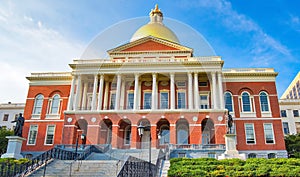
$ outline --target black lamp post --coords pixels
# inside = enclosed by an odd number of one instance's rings
[[[83,131],[81,129],[77,129],[76,143],[75,150],[75,155],[76,159],[74,160],[77,160],[77,157],[78,145],[80,135],[80,131],[81,132]]]
[[[141,143],[142,141],[142,137],[144,133],[145,130],[149,130],[150,134],[149,135],[149,174],[148,172],[149,176],[150,177],[152,176],[151,163],[151,126],[146,126],[142,125],[142,122],[139,123],[141,124],[137,127],[139,135],[141,139]]]

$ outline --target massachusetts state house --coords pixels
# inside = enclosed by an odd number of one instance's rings
[[[174,32],[163,24],[163,14],[157,6],[150,13],[150,21],[136,31],[128,43],[107,50],[108,57],[95,59],[75,59],[70,65],[70,72],[57,72],[33,73],[28,77],[29,87],[24,114],[26,119],[23,134],[26,139],[23,144],[22,149],[23,153],[29,153],[47,150],[59,144],[75,144],[78,136],[82,137],[78,144],[110,144],[113,149],[128,149],[151,148],[155,149],[164,148],[168,145],[185,145],[191,147],[198,145],[225,145],[225,140],[224,136],[227,132],[227,117],[229,113],[233,118],[233,130],[236,135],[236,148],[240,153],[244,153],[249,157],[286,157],[286,153],[275,80],[278,73],[271,68],[245,68],[223,69],[224,62],[220,56],[193,56],[193,48],[182,45]],[[148,127],[141,138],[138,129],[139,124]]]

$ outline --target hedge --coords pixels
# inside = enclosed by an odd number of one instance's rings
[[[195,177],[199,176],[222,177],[231,176],[229,177],[240,176],[244,176],[253,177],[251,176],[260,177],[270,176],[279,177],[295,177],[300,175],[300,159],[294,159],[292,158],[288,159],[284,158],[280,159],[281,158],[272,159],[256,158],[246,159],[248,160],[232,159],[218,160],[211,158],[200,158],[196,159],[184,158],[174,158],[170,160],[171,164],[170,168],[168,172],[168,177]]]

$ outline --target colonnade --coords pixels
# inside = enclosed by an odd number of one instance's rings
[[[105,74],[94,74],[93,87],[92,91],[91,106],[87,109],[87,104],[88,82],[82,79],[82,75],[78,74],[74,74],[72,79],[69,99],[68,106],[68,110],[89,110],[96,111],[103,110],[107,109],[109,88],[109,84],[106,84],[110,81],[105,81]],[[207,74],[210,79],[211,105],[211,109],[224,109],[224,104],[222,78],[222,74],[219,72],[212,72]],[[185,87],[187,90],[187,105],[186,109],[199,109],[199,74],[196,72],[187,72],[187,87]],[[124,100],[125,88],[124,79],[127,74],[116,74],[116,78],[115,103],[114,110],[120,110],[124,109],[123,104],[122,106],[120,100]],[[141,84],[140,80],[142,79],[141,74],[135,72],[134,77],[134,88],[133,95],[134,93],[133,104],[133,110],[140,110],[141,95]],[[152,96],[151,109],[158,109],[158,88],[157,84],[158,78],[158,73],[152,73]],[[171,110],[176,109],[175,104],[176,103],[175,96],[176,92],[175,88],[176,78],[175,79],[176,73],[168,73],[169,77],[170,91],[170,103],[169,107]]]

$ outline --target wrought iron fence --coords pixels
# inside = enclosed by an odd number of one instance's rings
[[[117,177],[155,177],[156,173],[156,166],[153,164],[149,162],[133,157],[132,156],[128,156],[122,166],[121,169],[118,174]]]
[[[22,164],[15,163],[11,163],[8,161],[4,163],[0,163],[0,176],[6,177],[10,177],[23,176],[27,174],[31,173],[42,166],[44,166],[44,173],[45,173],[47,165],[47,163],[51,160],[55,159],[64,160],[83,160],[87,158],[92,152],[105,152],[109,150],[111,148],[110,145],[87,145],[81,149],[81,150],[76,153],[74,151],[75,145],[57,145],[57,146],[31,159],[27,162]],[[70,167],[72,164],[71,162]]]

